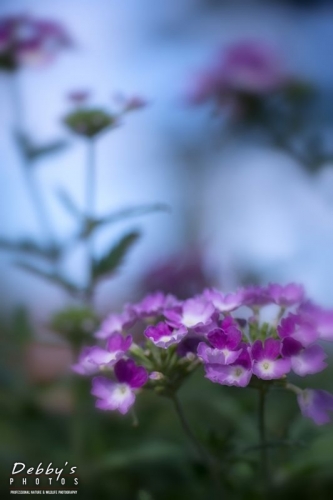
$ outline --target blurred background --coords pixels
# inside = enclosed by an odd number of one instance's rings
[[[142,298],[148,291],[163,290],[185,298],[211,285],[228,291],[242,284],[297,281],[305,285],[308,295],[324,306],[333,306],[333,17],[332,1],[177,0],[161,1],[70,0],[0,0],[0,190],[0,230],[2,382],[1,399],[1,492],[7,498],[10,469],[15,461],[45,462],[78,459],[83,477],[78,497],[149,500],[160,499],[210,498],[209,479],[184,438],[165,401],[144,395],[138,409],[139,427],[133,427],[130,419],[95,412],[86,381],[79,381],[74,393],[70,366],[78,349],[71,335],[90,334],[107,313],[119,311],[125,302]],[[271,432],[277,437],[291,434],[298,446],[271,452],[279,462],[277,495],[302,493],[305,498],[330,498],[333,455],[333,428],[317,429],[299,418],[295,405],[287,396],[278,394],[270,404]],[[188,414],[196,431],[228,460],[230,447],[256,443],[256,429],[250,415],[256,403],[247,391],[236,399],[233,390],[213,386],[199,376],[188,382],[184,394]],[[94,253],[99,259],[125,234],[141,233],[126,257],[95,285],[93,296],[80,294],[87,278],[86,236],[78,237],[78,227],[87,221],[86,166],[92,142],[94,146],[95,171],[94,220],[130,208],[131,216],[118,216],[94,233]],[[230,498],[256,498],[255,452],[232,460],[224,483]],[[66,34],[44,26],[45,48],[24,27],[15,59],[6,43],[9,17],[22,15],[56,22]],[[74,120],[91,119],[81,113],[82,109],[102,110],[114,124],[92,138]],[[329,370],[316,377],[321,386],[333,390]],[[81,394],[79,406],[73,403],[74,394]],[[208,406],[202,408],[202,393]]]

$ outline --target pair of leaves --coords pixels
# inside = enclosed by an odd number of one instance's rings
[[[65,149],[68,145],[67,141],[61,140],[62,139],[51,141],[51,142],[39,145],[33,143],[27,135],[21,132],[16,132],[16,139],[20,149],[26,159],[30,162],[32,162],[52,153],[57,153]]]
[[[106,277],[117,270],[117,269],[122,263],[129,250],[138,239],[140,237],[140,233],[136,231],[131,231],[123,236],[117,244],[113,246],[106,254],[99,259],[94,260],[92,266],[92,273],[93,283],[94,283]],[[80,287],[55,271],[46,270],[38,265],[23,261],[17,261],[16,265],[24,270],[56,285],[59,286],[73,296],[80,296],[84,291]]]
[[[59,247],[53,246],[44,246],[35,241],[31,239],[23,239],[15,241],[12,241],[4,238],[0,238],[0,249],[9,251],[14,252],[22,253],[31,256],[43,258],[50,261],[56,261],[60,255],[61,251]]]

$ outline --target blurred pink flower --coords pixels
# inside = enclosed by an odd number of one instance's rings
[[[13,71],[22,65],[27,66],[40,66],[52,61],[58,54],[61,50],[72,46],[73,42],[62,25],[56,22],[48,20],[34,18],[28,15],[19,15],[15,16],[10,16],[0,19],[0,67]]]
[[[76,90],[69,92],[68,97],[68,98],[73,104],[77,105],[81,105],[85,103],[86,103],[90,96],[90,92],[87,90],[82,89],[80,90]]]
[[[265,94],[277,90],[285,85],[289,78],[279,59],[277,53],[268,45],[258,41],[245,40],[236,43],[220,51],[212,65],[205,69],[198,75],[188,93],[187,97],[189,102],[193,104],[200,104],[212,99],[216,100],[219,104],[223,104],[231,98],[234,94],[243,93],[256,95]]]

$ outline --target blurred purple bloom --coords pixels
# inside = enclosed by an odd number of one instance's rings
[[[88,99],[90,96],[90,92],[86,90],[77,90],[69,92],[68,97],[68,98],[73,104],[77,105],[81,105],[85,103]]]
[[[85,347],[81,352],[78,359],[78,362],[71,367],[74,372],[81,375],[91,375],[96,373],[99,371],[99,367],[97,363],[92,360],[90,355],[93,350],[97,348],[94,347]]]
[[[199,104],[212,99],[216,101],[219,105],[224,104],[234,95],[241,93],[256,95],[266,94],[277,90],[284,86],[288,80],[286,73],[282,67],[278,57],[274,50],[266,44],[258,41],[248,40],[243,40],[221,50],[217,55],[213,64],[205,70],[200,73],[188,93],[188,100],[194,104]]]
[[[266,380],[278,379],[282,377],[290,371],[291,363],[290,359],[287,358],[283,359],[279,358],[281,345],[281,342],[272,338],[265,339],[264,345],[261,340],[256,340],[253,345],[251,351],[253,362],[253,372],[258,378]]]
[[[105,339],[109,337],[115,333],[120,333],[127,328],[131,327],[134,323],[136,321],[136,317],[133,311],[127,308],[122,313],[118,314],[112,314],[107,317],[102,324],[99,330],[95,334],[95,338]]]
[[[221,312],[228,312],[232,311],[236,309],[242,305],[243,297],[244,293],[242,289],[232,293],[225,294],[215,289],[207,289],[203,291],[203,296],[214,305],[215,308]]]
[[[36,66],[42,65],[53,60],[60,50],[72,46],[72,41],[63,26],[56,22],[48,20],[37,19],[27,15],[18,15],[2,18],[0,21],[0,65],[10,70],[16,69],[19,65]]]
[[[303,376],[320,372],[327,367],[327,365],[324,360],[328,357],[327,356],[323,349],[318,345],[314,345],[304,348],[301,343],[291,337],[287,337],[283,339],[281,353],[283,357],[290,358],[291,364],[291,369],[298,375]]]
[[[297,395],[298,403],[302,413],[305,417],[312,419],[317,425],[321,425],[329,422],[330,420],[329,412],[333,411],[333,395],[328,392],[323,390],[318,390],[306,389],[302,391]]]
[[[160,290],[166,293],[171,293],[181,299],[187,299],[202,292],[204,288],[210,285],[212,281],[205,269],[201,250],[191,248],[191,252],[183,252],[170,256],[166,260],[155,263],[148,271],[143,280],[143,286],[148,291]]]
[[[286,318],[283,318],[277,328],[278,334],[282,340],[287,337],[291,337],[299,342],[304,346],[308,346],[314,342],[318,339],[318,333],[314,326],[310,322],[306,322],[300,315],[293,314],[289,314]]]
[[[254,286],[249,286],[243,289],[243,304],[250,307],[254,307],[263,306],[271,303],[272,300],[268,292],[267,287],[257,286],[259,285],[252,285]]]
[[[333,341],[333,310],[327,310],[320,307],[309,301],[308,301],[300,306],[299,311],[300,316],[303,320],[313,325],[317,332],[320,339],[328,341]]]
[[[168,321],[175,326],[183,326],[187,328],[194,328],[200,326],[204,326],[212,323],[212,319],[215,309],[213,305],[200,296],[196,297],[196,298],[185,300],[182,306],[166,310],[164,314]]]
[[[132,336],[128,335],[125,337],[118,333],[114,333],[108,338],[107,343],[106,349],[103,349],[97,346],[92,348],[90,352],[90,360],[99,365],[111,365],[115,364],[118,360],[122,358],[124,354],[128,351],[132,343]]]
[[[130,407],[134,404],[135,398],[134,390],[143,386],[148,381],[148,375],[146,369],[136,365],[133,360],[130,359],[126,360],[119,360],[115,366],[115,375],[119,383],[110,380],[104,377],[96,377],[93,379],[92,394],[97,397],[96,407],[103,410],[117,410],[123,414],[127,413]]]
[[[142,318],[155,316],[163,314],[165,308],[173,307],[175,305],[179,303],[176,298],[169,294],[167,295],[162,292],[156,292],[146,296],[141,302],[131,305],[129,310],[133,310],[138,317]]]
[[[179,343],[183,339],[187,333],[187,329],[183,327],[178,328],[180,329],[175,329],[165,323],[161,322],[154,326],[150,326],[146,329],[144,333],[146,337],[150,339],[156,346],[166,349],[171,345]]]
[[[272,299],[272,301],[282,307],[289,307],[301,303],[304,298],[304,289],[302,285],[291,283],[284,286],[277,284],[269,284],[267,288],[268,294]]]

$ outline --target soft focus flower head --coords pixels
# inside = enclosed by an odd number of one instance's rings
[[[88,138],[94,138],[102,132],[108,129],[115,128],[119,123],[118,117],[102,109],[94,108],[91,109],[79,108],[65,116],[64,122],[71,131],[80,136]]]
[[[330,421],[330,417],[329,412],[333,412],[333,395],[323,390],[306,389],[298,393],[297,397],[298,403],[302,413],[306,417],[311,419],[318,425],[322,425]]]
[[[0,21],[0,67],[8,71],[13,71],[22,66],[42,66],[47,63],[52,62],[61,50],[71,47],[73,44],[72,40],[63,26],[55,21],[35,18],[29,15],[5,16]]]

